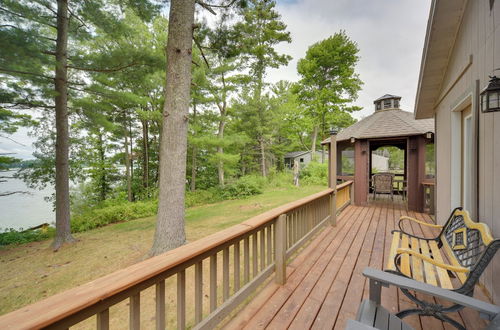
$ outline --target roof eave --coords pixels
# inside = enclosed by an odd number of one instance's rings
[[[467,2],[467,0],[433,0],[431,5],[430,10],[422,56],[415,104],[414,115],[416,119],[421,119],[432,118],[435,113],[435,106],[441,92],[443,79],[447,69],[450,55],[455,43],[456,38]],[[447,54],[443,57],[443,52]]]

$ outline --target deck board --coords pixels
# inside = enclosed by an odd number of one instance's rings
[[[433,222],[429,215],[406,211],[405,204],[396,198],[394,202],[384,198],[371,202],[368,206],[348,206],[338,218],[337,226],[325,228],[287,267],[287,283],[281,287],[271,282],[225,326],[229,329],[239,328],[252,329],[344,329],[347,320],[355,318],[356,312],[362,300],[367,298],[369,293],[368,282],[362,274],[363,269],[368,266],[379,269],[385,268],[392,239],[391,231],[397,228],[397,222],[400,216],[408,215],[427,222]],[[414,307],[413,303],[394,287],[382,289],[382,305],[388,310],[394,313],[401,309]],[[431,317],[420,317],[413,315],[404,320],[416,329],[449,329],[450,327]],[[466,310],[454,314],[453,318],[467,326],[482,324],[486,324],[475,311]],[[414,234],[427,236],[436,234],[436,230],[417,224],[411,224]],[[486,301],[485,295],[480,293],[475,296]]]

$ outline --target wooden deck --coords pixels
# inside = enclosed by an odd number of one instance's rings
[[[365,207],[348,206],[339,217],[336,228],[326,227],[287,267],[287,282],[283,287],[271,282],[226,325],[227,329],[308,329],[344,329],[347,320],[355,318],[358,307],[363,299],[368,297],[368,282],[362,274],[362,270],[367,266],[379,269],[384,268],[391,241],[391,231],[397,227],[397,222],[400,216],[407,215],[431,222],[429,215],[407,211],[404,203],[397,197],[393,203],[390,198],[382,197],[371,201],[370,205]],[[411,308],[412,304],[397,288],[384,288],[382,292],[382,305],[393,312],[403,309]],[[404,320],[416,329],[453,329],[450,325],[442,323],[431,317],[410,316]],[[486,324],[475,311],[465,309],[453,316],[469,329],[483,328]],[[434,234],[428,228],[415,225],[413,229],[414,234],[430,236]],[[476,292],[476,298],[487,300],[479,288]]]

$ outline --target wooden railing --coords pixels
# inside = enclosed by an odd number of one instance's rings
[[[53,296],[0,317],[0,329],[65,328],[76,325],[86,328],[109,329],[110,321],[119,328],[128,323],[130,329],[149,328],[164,329],[168,327],[206,329],[215,327],[274,273],[277,282],[283,284],[286,280],[286,265],[289,258],[330,220],[330,211],[336,212],[349,204],[352,181],[337,186],[336,205],[333,209],[333,189],[329,189],[263,213],[242,223],[160,255],[138,263],[78,287]]]

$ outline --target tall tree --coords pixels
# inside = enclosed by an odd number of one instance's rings
[[[310,46],[305,57],[299,60],[297,67],[298,73],[302,76],[298,85],[299,97],[308,110],[308,114],[312,120],[311,151],[315,156],[318,134],[324,138],[329,125],[342,126],[352,124],[352,119],[348,113],[362,109],[350,104],[357,99],[357,94],[361,87],[362,83],[355,71],[355,67],[359,59],[358,54],[359,50],[357,44],[348,37],[345,32],[341,31],[326,39]]]
[[[160,146],[160,167],[158,213],[154,241],[151,254],[156,255],[177,247],[185,243],[184,217],[185,213],[185,190],[188,118],[190,99],[192,48],[193,30],[195,6],[195,0],[172,0],[170,6],[169,25],[166,51],[167,59],[165,95],[165,103],[163,111],[163,123]]]
[[[249,0],[247,6],[242,10],[243,20],[235,25],[236,34],[240,44],[240,49],[243,59],[250,71],[252,94],[251,106],[247,110],[254,111],[256,116],[256,122],[257,140],[259,152],[260,166],[262,177],[267,175],[266,155],[267,131],[268,127],[266,117],[266,107],[263,94],[265,86],[265,80],[266,73],[269,68],[277,68],[288,63],[292,57],[277,52],[275,46],[282,42],[291,42],[290,33],[286,31],[286,25],[282,22],[279,14],[275,9],[276,2],[272,0]]]

